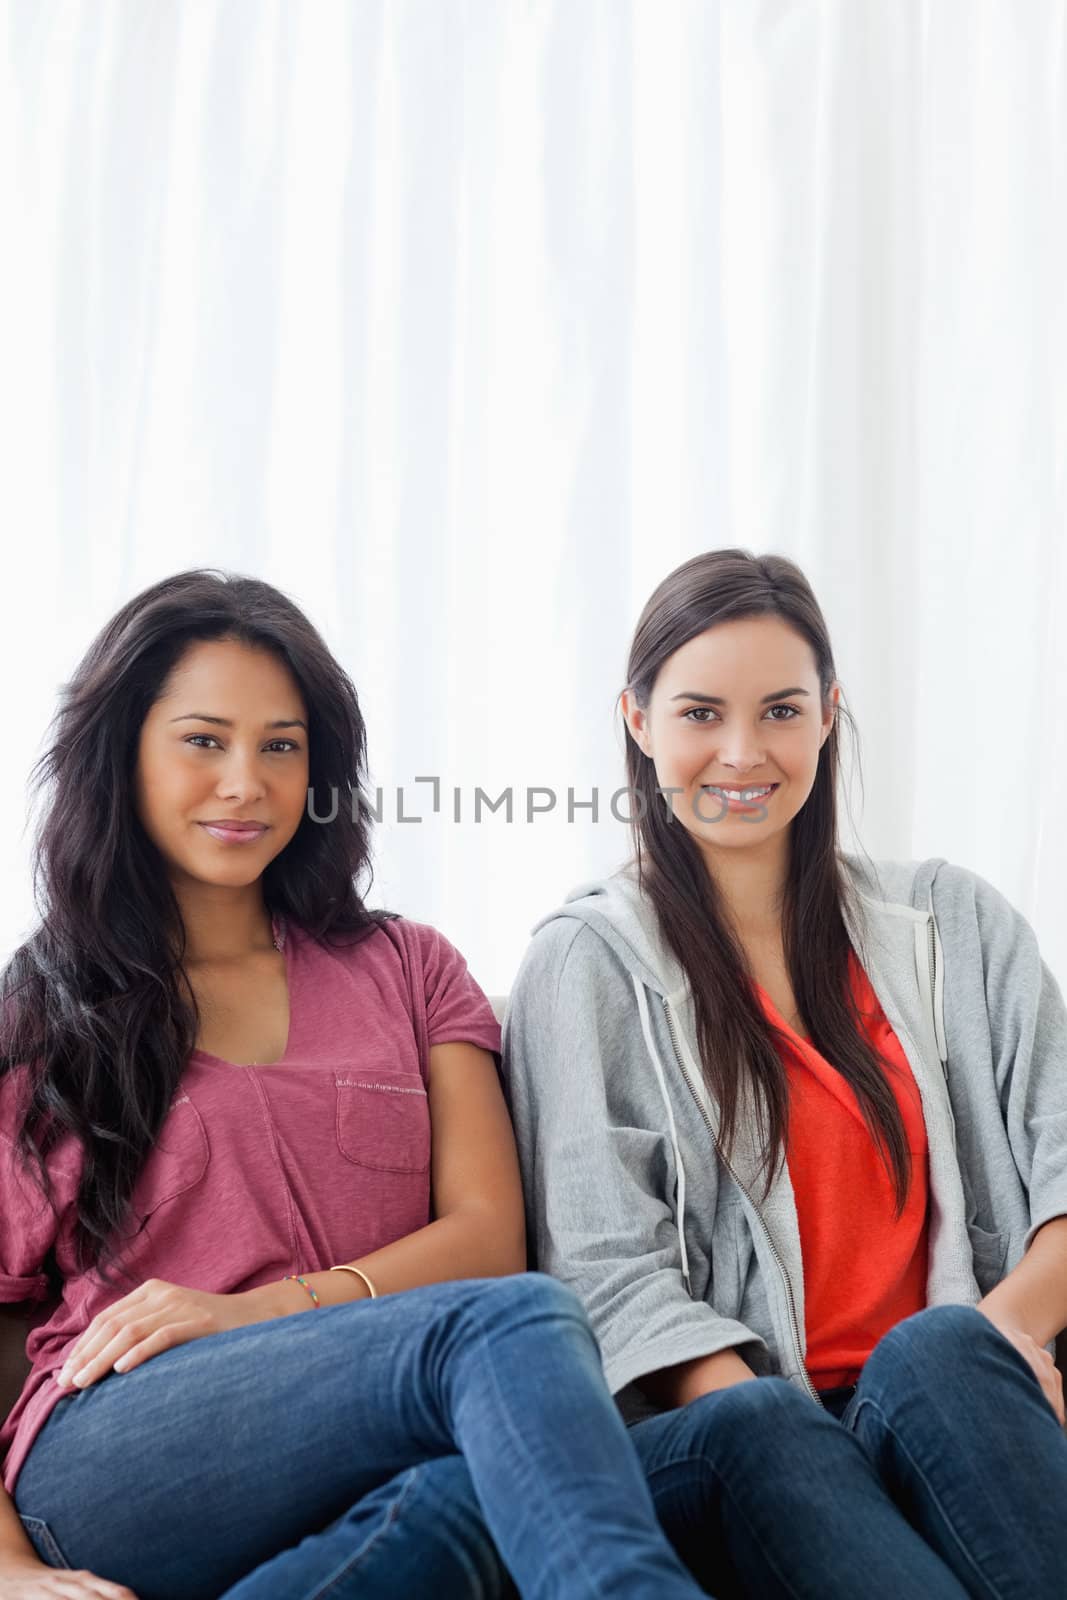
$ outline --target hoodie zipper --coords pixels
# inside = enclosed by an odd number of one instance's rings
[[[690,1079],[679,1050],[672,1016],[666,997],[662,997],[662,1003],[676,1061],[688,1086],[720,1159],[740,1191],[746,1198],[759,1223],[771,1254],[778,1268],[786,1289],[796,1360],[805,1385],[812,1398],[821,1406],[823,1402],[807,1371],[802,1352],[799,1324],[793,1288],[787,1271],[760,1210],[750,1192],[740,1180],[735,1170],[723,1152],[701,1099]]]

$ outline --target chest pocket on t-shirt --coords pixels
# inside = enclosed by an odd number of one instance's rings
[[[425,1085],[418,1073],[390,1073],[386,1076],[353,1075],[336,1078],[336,1136],[341,1155],[355,1164],[375,1170],[401,1172],[426,1172],[430,1162],[430,1115]]]
[[[197,1185],[206,1175],[210,1154],[206,1130],[199,1111],[185,1092],[176,1096],[159,1136],[135,1184],[131,1203],[138,1228],[163,1205]]]

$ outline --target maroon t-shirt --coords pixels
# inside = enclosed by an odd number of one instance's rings
[[[165,1124],[134,1188],[132,1235],[122,1257],[137,1282],[154,1277],[212,1293],[236,1293],[296,1273],[314,1272],[364,1256],[431,1221],[430,1124],[427,1091],[430,1045],[463,1040],[499,1053],[500,1030],[487,999],[450,942],[428,926],[399,918],[382,924],[350,949],[319,944],[294,925],[275,922],[276,941],[285,951],[291,1026],[283,1058],[266,1066],[238,1066],[198,1050],[191,1054]],[[14,1151],[16,1097],[24,1069],[0,1078],[0,1302],[43,1300],[50,1292],[44,1262],[52,1249],[64,1291],[55,1313],[28,1336],[27,1353],[33,1365],[19,1400],[0,1431],[4,1483],[10,1493],[34,1439],[63,1391],[54,1380],[67,1351],[96,1314],[136,1286],[104,1285],[95,1272],[76,1273],[72,1248],[74,1207],[81,1171],[81,1147],[70,1135],[48,1157],[59,1215],[53,1213]]]

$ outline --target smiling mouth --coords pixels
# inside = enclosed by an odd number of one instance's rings
[[[709,792],[725,800],[731,805],[756,807],[773,794],[779,785],[775,783],[770,785],[754,786],[742,789],[730,789],[715,785],[701,785],[703,792]]]

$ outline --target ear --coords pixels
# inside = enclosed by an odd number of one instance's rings
[[[840,698],[840,685],[835,682],[831,688],[829,699],[831,703],[829,709],[824,712],[820,740],[820,748],[830,733],[836,719],[837,710]]]
[[[632,738],[646,756],[651,756],[651,747],[647,727],[647,713],[638,706],[633,692],[628,688],[622,694],[620,704],[627,728]]]

